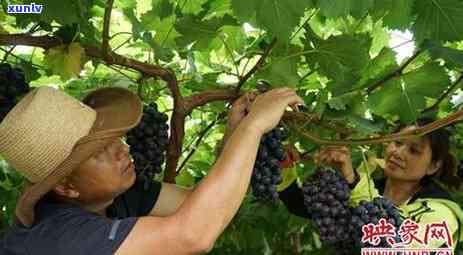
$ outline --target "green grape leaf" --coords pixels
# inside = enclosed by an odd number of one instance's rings
[[[0,34],[7,34],[8,32],[4,29],[2,25],[0,23]]]
[[[155,54],[155,59],[160,59],[167,62],[171,60],[174,56],[173,52],[170,48],[162,47],[161,46],[153,37],[151,32],[145,32],[144,34],[143,32],[142,40],[151,47]]]
[[[388,116],[401,115],[402,119],[413,120],[415,116],[413,112],[410,111],[410,107],[407,103],[407,98],[403,95],[401,84],[401,80],[396,78],[392,78],[392,79],[384,83],[381,89],[372,93],[368,98],[367,105],[371,109],[373,113],[383,116]],[[424,98],[422,98],[421,105],[422,107],[424,104]]]
[[[208,11],[208,13],[205,17],[206,20],[214,17],[218,17],[218,18],[222,17],[227,14],[230,15],[232,15],[233,14],[231,6],[231,2],[228,0],[216,0],[212,2]]]
[[[450,79],[444,67],[440,66],[437,63],[433,62],[432,63],[428,63],[416,70],[412,72],[406,73],[403,77],[403,81],[405,84],[405,89],[409,94],[413,94],[420,95],[433,98],[437,98],[450,84]]]
[[[187,88],[193,91],[204,91],[204,90],[213,88],[217,87],[217,82],[218,74],[216,73],[208,73],[194,78],[185,83],[182,87]]]
[[[241,53],[245,51],[242,46],[246,41],[246,37],[244,29],[240,26],[231,26],[225,25],[227,26],[223,26],[220,30],[219,36],[221,36],[223,41],[224,41],[227,46],[231,51],[235,51]],[[220,44],[224,44],[221,41]]]
[[[384,129],[384,126],[380,124],[377,124],[370,120],[365,118],[354,115],[347,115],[348,120],[352,123],[354,124],[355,129],[363,133],[368,134],[380,132]]]
[[[279,87],[281,86],[296,87],[299,82],[300,77],[297,72],[297,61],[293,58],[289,58],[282,57],[278,58],[273,58],[271,63],[266,66],[262,71],[258,73],[257,77],[264,79],[274,86]]]
[[[337,110],[346,110],[346,102],[342,99],[344,98],[338,97],[333,97],[329,99],[328,102],[327,102],[330,107],[331,108]]]
[[[325,90],[321,90],[318,96],[318,98],[315,107],[313,111],[314,113],[321,117],[324,113],[326,109],[327,104],[325,103],[327,102],[329,98],[329,94],[328,90],[324,89]]]
[[[381,88],[371,94],[368,98],[368,105],[374,113],[384,116],[388,116],[399,115],[401,120],[405,123],[409,123],[415,120],[419,115],[419,111],[426,107],[426,97],[436,98],[441,94],[450,83],[449,77],[446,73],[444,68],[434,63],[428,63],[420,68],[404,75],[400,78],[393,78],[385,83]]]
[[[275,36],[280,40],[284,42],[288,41],[293,31],[298,24],[306,9],[311,7],[311,1],[305,0],[279,1],[277,0],[261,0],[256,13],[257,24],[267,30],[271,35]]]
[[[52,23],[54,21],[63,25],[77,23],[86,22],[87,9],[83,7],[90,7],[90,4],[84,4],[84,0],[26,0],[21,2],[21,4],[29,4],[33,3],[37,6],[42,4],[42,12],[39,14],[16,14],[16,19],[19,25],[24,27],[28,25],[32,21],[40,21],[48,23]]]
[[[367,11],[373,6],[374,0],[321,0],[323,1],[318,1],[319,3],[320,10],[322,14],[329,18],[344,17],[350,15],[357,17],[361,17],[366,14]]]
[[[421,0],[419,1],[415,1],[415,11],[417,15],[417,19],[413,27],[417,42],[421,42],[425,39],[430,39],[438,41],[458,41],[463,39],[463,2],[458,0]]]
[[[176,20],[174,16],[170,16],[161,20],[155,13],[154,11],[149,11],[141,16],[141,24],[150,31],[155,31],[154,40],[160,45],[168,47],[176,47],[175,39],[181,35],[176,31],[174,26]]]
[[[135,40],[141,38],[141,34],[144,30],[144,29],[141,23],[136,16],[134,9],[130,8],[127,8],[122,10],[127,19],[131,22],[132,26],[132,35]]]
[[[185,47],[190,44],[194,42],[194,49],[204,49],[208,47],[211,42],[218,34],[221,27],[225,25],[235,25],[235,20],[230,18],[231,17],[227,15],[222,18],[216,18],[210,19],[206,21],[202,21],[198,18],[193,16],[186,16],[178,20],[175,26],[176,30],[182,35],[175,39],[179,47]]]
[[[433,59],[438,59],[438,58],[442,59],[453,67],[457,67],[462,68],[463,66],[463,50],[459,50],[447,47],[445,47],[438,43],[429,40],[425,40],[422,46],[423,48],[428,50],[430,54]]]
[[[181,5],[180,5],[182,9],[182,12],[187,14],[191,14],[195,15],[202,11],[202,5],[208,1],[209,0],[183,0],[187,2],[184,2],[182,1]]]
[[[37,68],[33,66],[31,62],[22,60],[20,63],[20,67],[24,72],[27,83],[28,82],[38,79],[41,76]]]
[[[383,48],[387,48],[389,44],[390,38],[390,36],[388,30],[384,27],[382,22],[378,20],[374,25],[370,33],[370,34],[372,38],[372,45],[370,51],[371,55],[377,55]]]
[[[60,75],[63,81],[74,77],[78,77],[81,69],[81,63],[82,57],[84,53],[84,49],[77,43],[72,43],[68,45],[62,45],[51,48],[46,51],[45,61],[52,71],[56,74]]]
[[[361,78],[358,82],[355,88],[358,88],[370,85],[377,81],[381,80],[388,74],[398,69],[398,65],[395,58],[395,54],[393,50],[389,48],[383,48],[379,54],[373,59],[368,63],[365,69],[361,74]]]
[[[375,7],[372,11],[372,15],[377,19],[382,18],[384,25],[390,28],[404,30],[408,28],[413,21],[414,18],[412,14],[413,7],[415,0],[376,0]]]
[[[356,75],[348,69],[342,69],[342,73],[339,73],[339,77],[335,79],[330,80],[327,84],[327,87],[334,97],[339,96],[349,92],[352,91],[354,85],[358,82],[359,76]]]
[[[158,16],[161,20],[172,15],[174,11],[174,5],[171,1],[167,0],[153,0],[152,5],[153,5],[153,9],[151,10],[156,14],[157,18]]]
[[[298,176],[297,174],[296,167],[292,167],[294,168],[286,169],[282,170],[282,181],[277,187],[277,191],[279,192],[284,190],[289,186],[296,180]]]
[[[137,1],[135,0],[126,0],[122,1],[115,1],[114,4],[114,8],[118,8],[123,9],[128,8],[132,9],[136,8],[137,4]]]
[[[311,65],[312,69],[316,69],[317,65],[319,66],[319,72],[324,75],[332,79],[339,80],[347,80],[353,74],[350,72],[360,73],[367,64],[370,59],[369,54],[369,50],[371,42],[370,39],[364,36],[359,36],[342,35],[338,36],[333,36],[324,41],[320,41],[313,50],[305,54],[308,63]]]
[[[234,13],[238,18],[241,21],[249,21],[255,14],[255,12],[259,5],[259,0],[231,0],[231,6]]]

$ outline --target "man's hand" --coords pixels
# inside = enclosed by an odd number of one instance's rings
[[[339,168],[344,176],[348,183],[353,183],[355,178],[355,174],[352,165],[351,155],[350,151],[347,147],[343,146],[330,146],[319,149],[314,156],[314,160],[316,164],[325,164],[333,166]]]
[[[263,94],[257,96],[251,106],[248,115],[246,116],[246,120],[258,133],[263,134],[268,132],[277,126],[286,108],[290,106],[301,105],[305,105],[304,101],[296,94],[294,90],[289,88],[284,87],[282,88],[273,89]]]
[[[252,91],[251,92],[247,92],[239,98],[233,102],[232,107],[228,114],[228,119],[226,129],[226,134],[231,134],[236,128],[243,118],[245,117],[249,110],[249,108],[256,97],[258,92]]]

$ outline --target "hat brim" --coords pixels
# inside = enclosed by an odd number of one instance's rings
[[[16,217],[24,225],[30,227],[34,221],[34,209],[37,202],[47,193],[51,190],[65,177],[71,174],[81,163],[113,141],[115,137],[123,136],[140,122],[143,111],[142,104],[137,95],[123,88],[101,88],[90,93],[81,101],[91,107],[97,112],[97,117],[88,135],[84,136],[77,142],[69,156],[48,176],[43,180],[37,183],[27,183],[17,203],[15,210]]]

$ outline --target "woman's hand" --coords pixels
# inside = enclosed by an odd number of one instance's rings
[[[355,179],[355,174],[352,165],[351,155],[350,151],[347,147],[343,146],[327,146],[329,147],[324,147],[317,151],[314,156],[314,160],[316,164],[325,164],[330,165],[336,167],[340,169],[343,175],[349,184],[353,183]]]

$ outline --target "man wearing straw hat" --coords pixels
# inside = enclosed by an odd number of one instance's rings
[[[137,184],[133,164],[130,160],[128,146],[120,140],[129,130],[137,125],[142,116],[142,105],[137,96],[128,90],[120,88],[103,88],[92,92],[80,102],[58,90],[48,87],[40,87],[27,94],[10,112],[0,124],[0,153],[8,162],[26,177],[27,183],[17,203],[16,211],[17,223],[0,241],[0,254],[70,254],[194,254],[208,251],[237,211],[248,187],[260,139],[263,134],[276,126],[288,104],[304,104],[292,89],[285,88],[275,89],[258,96],[248,106],[246,100],[240,99],[232,111],[239,120],[217,160],[205,178],[192,191],[183,191],[171,185],[151,183],[146,187]],[[248,113],[244,116],[243,105]]]

